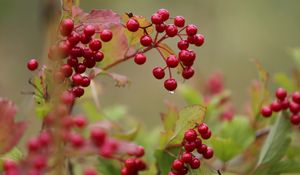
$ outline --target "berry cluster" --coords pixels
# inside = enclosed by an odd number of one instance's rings
[[[146,165],[144,161],[138,158],[129,158],[124,161],[124,166],[121,170],[121,175],[138,175],[138,172],[141,171],[145,170],[146,169]]]
[[[201,154],[203,158],[208,159],[212,158],[214,153],[212,148],[208,147],[206,144],[202,143],[202,142],[201,138],[205,140],[210,138],[211,136],[211,131],[205,123],[201,124],[197,126],[197,131],[194,129],[190,129],[185,132],[184,137],[182,144],[184,151],[181,151],[177,159],[174,160],[172,164],[172,171],[167,174],[170,175],[184,175],[188,173],[188,166],[193,169],[197,169],[199,168],[201,163],[200,158],[198,155]],[[201,137],[200,139],[198,136],[199,134]]]
[[[73,20],[69,19],[64,19],[60,25],[60,30],[61,38],[60,42],[52,46],[49,50],[48,56],[52,61],[66,59],[66,62],[60,67],[59,71],[55,73],[54,78],[57,82],[61,83],[69,79],[70,79],[72,83],[72,87],[71,91],[73,92],[74,96],[79,97],[83,95],[84,91],[83,87],[88,87],[90,84],[90,78],[87,76],[81,75],[86,72],[87,68],[91,68],[95,67],[96,63],[102,61],[104,57],[104,53],[99,50],[102,48],[102,42],[108,42],[112,39],[113,35],[111,31],[107,29],[101,31],[96,31],[96,28],[92,25],[88,25],[84,27],[82,31],[76,30]],[[39,66],[36,60],[33,59],[28,62],[27,66],[29,70],[33,71]],[[99,39],[95,36],[99,32]]]
[[[293,92],[289,97],[286,90],[282,88],[278,88],[276,91],[275,96],[276,94],[276,98],[270,105],[262,107],[261,111],[261,115],[264,117],[271,117],[273,112],[278,112],[286,110],[288,110],[291,112],[290,121],[293,125],[299,125],[300,123],[300,114],[299,116],[300,108],[300,93],[299,91]]]
[[[185,80],[191,78],[194,74],[194,70],[192,67],[196,58],[196,54],[193,50],[189,50],[189,46],[192,44],[199,47],[203,45],[204,41],[204,36],[201,34],[197,34],[198,30],[197,26],[193,25],[194,24],[185,25],[185,18],[181,16],[177,16],[172,18],[169,13],[166,9],[160,9],[151,16],[151,25],[155,26],[156,33],[155,37],[151,37],[147,32],[146,28],[151,26],[140,26],[139,21],[132,17],[126,22],[126,27],[129,31],[134,32],[138,31],[140,29],[144,29],[144,35],[140,39],[140,44],[145,47],[150,48],[155,48],[159,53],[165,62],[165,66],[159,67],[155,67],[152,72],[154,77],[157,79],[163,79],[165,76],[165,70],[168,69],[169,74],[169,78],[164,81],[164,87],[170,91],[174,91],[177,87],[177,82],[172,76],[171,72],[171,68],[175,68],[180,65],[182,69],[182,76]],[[159,44],[167,38],[172,38],[177,36],[180,39],[177,44],[179,51],[178,56],[171,53],[167,58],[162,54],[162,50],[168,51],[169,50],[162,45]],[[135,63],[140,65],[146,63],[146,57],[144,52],[140,52],[135,55],[134,59]],[[161,38],[159,38],[159,34],[162,34]]]

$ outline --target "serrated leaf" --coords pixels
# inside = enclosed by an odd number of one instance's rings
[[[276,84],[277,82],[277,85],[281,87],[286,89],[288,92],[292,92],[296,90],[297,90],[297,86],[296,85],[285,73],[281,72],[280,73],[276,73],[274,76],[274,80]]]
[[[279,113],[277,116],[276,122],[275,123],[272,127],[268,136],[264,143],[264,144],[260,153],[256,170],[259,174],[262,170],[265,171],[271,168],[273,164],[281,160],[282,156],[283,157],[287,150],[291,140],[290,137],[291,126],[290,122],[285,118],[289,116],[288,115],[287,113]]]
[[[181,143],[179,142],[183,139],[184,131],[195,126],[196,123],[202,123],[205,113],[206,109],[205,107],[198,105],[194,105],[183,108],[179,113],[179,117],[176,123],[176,125],[174,133],[172,137],[170,138],[169,143]]]
[[[193,88],[190,86],[186,84],[181,84],[178,89],[179,94],[182,96],[189,105],[200,104],[204,104],[204,102],[203,98],[198,91]]]
[[[174,153],[170,152],[172,151],[168,152],[164,150],[155,150],[154,155],[158,169],[160,173],[158,173],[164,175],[168,174],[169,171],[171,171],[171,165],[174,159],[175,161],[176,157],[173,157],[175,156],[177,152],[175,148],[175,152],[174,156],[171,155]]]

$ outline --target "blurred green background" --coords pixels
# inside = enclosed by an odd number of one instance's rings
[[[250,59],[259,59],[266,69],[271,73],[282,71],[290,73],[293,63],[290,58],[289,49],[300,46],[300,0],[254,0],[248,1],[230,0],[131,0],[82,0],[82,8],[88,11],[92,9],[111,9],[118,13],[130,12],[148,17],[161,7],[169,10],[172,16],[181,15],[186,17],[188,23],[193,23],[199,26],[200,32],[206,36],[206,42],[204,46],[196,49],[198,59],[196,63],[197,77],[184,83],[202,82],[213,70],[218,69],[222,70],[226,79],[226,87],[232,89],[234,102],[241,105],[247,97],[247,89],[252,79],[256,77],[256,69]],[[9,98],[17,103],[24,118],[33,115],[32,109],[33,103],[32,97],[21,95],[21,91],[29,91],[33,88],[28,85],[27,80],[34,75],[26,70],[26,61],[31,58],[44,59],[43,55],[45,31],[45,16],[48,12],[45,3],[59,3],[53,0],[32,0],[28,1],[12,0],[0,0],[0,88],[0,96]],[[113,80],[106,78],[102,80],[98,78],[103,84],[103,90],[100,97],[102,106],[108,106],[114,104],[126,104],[131,114],[151,125],[158,123],[160,112],[164,111],[164,100],[169,100],[180,105],[184,105],[183,101],[176,93],[172,95],[166,92],[163,87],[163,81],[159,81],[153,78],[151,72],[153,67],[162,64],[156,52],[150,52],[149,59],[145,65],[139,67],[131,61],[115,67],[114,71],[128,76],[132,82],[130,86],[123,88],[115,88]],[[175,40],[171,45],[175,45]]]

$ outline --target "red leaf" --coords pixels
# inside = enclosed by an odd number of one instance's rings
[[[1,154],[5,153],[11,150],[19,141],[21,137],[24,132],[25,128],[26,127],[25,122],[16,122],[14,121],[14,117],[16,113],[17,110],[15,105],[10,101],[5,99],[0,98],[0,154]]]

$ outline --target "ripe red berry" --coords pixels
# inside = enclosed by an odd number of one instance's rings
[[[77,58],[75,57],[69,57],[67,60],[67,64],[73,67],[77,66],[78,62]]]
[[[146,46],[144,47],[149,46],[152,44],[152,39],[149,35],[145,35],[141,37],[140,40],[141,45]]]
[[[194,142],[187,142],[185,141],[184,145],[183,145],[185,149],[186,152],[191,152],[195,150],[196,148],[196,143]]]
[[[196,34],[194,37],[193,41],[195,45],[199,47],[202,46],[205,40],[204,36],[201,34]]]
[[[297,125],[300,124],[300,116],[295,114],[290,117],[290,121],[293,125]]]
[[[287,94],[286,90],[282,88],[278,88],[276,91],[276,97],[280,100],[282,101],[286,98]]]
[[[94,58],[96,62],[99,62],[103,60],[104,56],[103,52],[99,51],[94,54]]]
[[[192,142],[196,140],[197,136],[197,134],[195,130],[194,129],[190,129],[186,131],[184,135],[184,139],[188,141],[188,142]]]
[[[274,100],[271,104],[271,106],[270,106],[272,110],[272,111],[277,112],[278,112],[282,109],[281,104],[281,102],[277,100]]]
[[[152,72],[154,77],[157,79],[161,79],[164,78],[165,74],[164,69],[160,67],[155,67]]]
[[[127,29],[132,32],[136,32],[139,28],[140,26],[137,20],[131,18],[131,19],[128,20],[126,24]]]
[[[174,25],[176,25],[178,27],[183,27],[185,25],[185,21],[184,17],[180,16],[176,16],[174,19]]]
[[[202,144],[202,140],[200,138],[196,138],[195,143],[196,148],[200,147]]]
[[[74,125],[78,127],[78,128],[82,128],[86,126],[87,122],[86,118],[82,116],[77,116],[73,118],[73,121]]]
[[[181,158],[182,162],[187,163],[191,162],[192,160],[192,154],[190,152],[186,152],[182,154]]]
[[[163,20],[161,15],[157,13],[156,13],[151,16],[151,20],[153,24],[159,24],[163,23]]]
[[[189,42],[186,40],[181,40],[177,43],[177,47],[181,50],[185,50],[188,49],[189,45]]]
[[[87,25],[84,29],[84,34],[89,37],[93,36],[95,34],[96,30],[94,26],[92,25]]]
[[[101,49],[102,48],[102,44],[100,40],[96,39],[94,39],[90,41],[89,44],[89,48],[93,51],[97,51]]]
[[[61,22],[60,27],[60,32],[62,36],[67,36],[71,34],[74,28],[74,24],[73,20],[69,19],[65,19]]]
[[[294,102],[290,102],[289,106],[290,112],[294,113],[292,114],[298,114],[296,113],[300,112],[300,105],[299,104]]]
[[[197,152],[200,154],[205,154],[203,153],[207,152],[207,147],[208,149],[207,145],[203,144],[201,146],[197,148]]]
[[[169,11],[165,9],[160,9],[156,12],[162,16],[163,21],[165,21],[169,19]]]
[[[124,164],[127,169],[131,170],[135,169],[136,164],[135,163],[135,158],[129,158],[125,160]]]
[[[179,59],[183,62],[190,61],[190,52],[187,50],[181,50],[178,55]]]
[[[92,37],[83,33],[80,35],[80,42],[83,44],[88,44],[92,38],[90,38]]]
[[[86,87],[88,87],[90,84],[90,78],[88,77],[83,77],[81,84],[81,86]]]
[[[206,133],[202,134],[201,135],[202,138],[205,139],[209,139],[211,136],[211,131],[209,128],[208,131]]]
[[[175,159],[172,164],[172,168],[175,170],[179,171],[183,168],[184,164],[181,160]]]
[[[40,170],[46,167],[47,163],[47,161],[45,157],[41,155],[37,156],[36,156],[33,161],[33,165],[35,169]]]
[[[292,98],[294,102],[300,104],[300,92],[297,91],[293,93]]]
[[[38,61],[36,59],[32,59],[28,61],[27,64],[27,68],[31,71],[33,71],[37,69],[38,67]]]
[[[27,148],[28,150],[33,152],[38,151],[40,147],[40,143],[38,138],[30,138],[27,142]]]
[[[74,74],[72,77],[73,84],[78,86],[82,84],[82,81],[83,77],[79,74]]]
[[[69,136],[71,137],[69,138],[71,143],[73,147],[78,148],[82,147],[83,146],[85,141],[83,137],[79,134],[75,133],[73,133]]]
[[[92,168],[88,168],[84,170],[84,174],[82,175],[97,175],[98,174],[96,170]]]
[[[146,165],[145,162],[140,159],[135,159],[136,168],[139,170],[145,170],[146,169]]]
[[[3,161],[3,168],[6,172],[16,170],[17,166],[17,164],[15,163],[16,162],[10,159],[7,159]]]
[[[75,71],[76,73],[80,74],[85,72],[86,68],[86,66],[82,63],[80,63],[76,66]]]
[[[170,24],[166,26],[166,33],[169,37],[173,37],[177,35],[178,34],[178,30],[176,26],[172,24]]]
[[[83,64],[88,68],[92,68],[96,65],[96,61],[95,61],[94,57],[92,57],[88,59],[87,58],[83,60]]]
[[[67,64],[63,64],[65,65],[62,65],[61,70],[64,74],[66,78],[67,77],[70,77],[72,75],[73,71],[71,66]]]
[[[73,87],[72,91],[75,97],[81,97],[84,93],[84,89],[80,87],[76,86],[77,87]]]
[[[70,56],[77,58],[77,57],[81,57],[83,54],[83,49],[80,47],[74,46],[76,47],[72,47],[69,52]]]
[[[78,33],[74,32],[73,32],[68,36],[67,40],[70,44],[70,45],[74,46],[78,44],[80,41],[80,35]]]
[[[214,153],[213,149],[209,147],[208,146],[206,152],[203,153],[203,157],[206,159],[209,159],[213,157]]]
[[[165,79],[164,86],[168,91],[174,91],[177,87],[177,83],[175,79],[171,78],[166,80]]]
[[[63,41],[59,43],[58,48],[59,56],[63,58],[66,58],[69,54],[71,50],[71,46],[69,42],[67,41]]]
[[[95,144],[98,146],[101,146],[104,142],[106,138],[106,134],[102,129],[98,128],[92,128],[91,131],[90,135],[91,139],[94,143]]]
[[[100,33],[100,39],[104,42],[108,42],[112,39],[113,35],[113,33],[109,30],[106,29],[104,30]]]
[[[82,54],[83,52],[83,57],[87,59],[91,58],[92,56],[93,58],[93,54],[94,55],[92,50],[89,48],[84,48]]]
[[[159,24],[155,25],[155,30],[159,33],[161,33],[165,31],[166,25],[164,24]]]
[[[49,132],[45,131],[44,131],[40,133],[38,138],[39,140],[39,144],[40,142],[41,146],[48,146],[51,142],[51,134]]]
[[[270,117],[272,114],[272,109],[268,106],[264,106],[261,110],[261,115],[264,117]]]
[[[194,69],[191,67],[185,67],[182,72],[182,77],[185,79],[191,79],[189,78],[193,77],[194,73]]]
[[[134,58],[134,62],[139,65],[141,65],[145,63],[146,61],[146,57],[143,53],[140,53],[136,54]]]
[[[61,98],[60,99],[63,104],[70,105],[74,102],[74,96],[71,92],[67,91],[65,91],[61,96]]]
[[[166,63],[168,67],[173,68],[177,67],[179,63],[179,59],[174,55],[170,55],[166,60]]]
[[[209,129],[207,125],[208,124],[202,123],[199,125],[198,125],[197,129],[199,133],[199,134],[203,134],[207,133]]]
[[[168,175],[177,175],[177,173],[172,172],[168,172]]]
[[[288,99],[284,99],[281,103],[282,109],[286,110],[287,109],[289,108],[289,103],[290,103]]]
[[[140,157],[142,157],[145,153],[144,147],[140,146],[139,145],[136,149],[136,153],[135,156]]]
[[[190,161],[190,165],[192,169],[196,169],[200,167],[200,160],[197,158],[193,158],[191,162]]]
[[[191,36],[195,36],[193,35],[197,34],[198,29],[197,28],[195,25],[191,24],[186,27],[186,31],[187,35]]]

